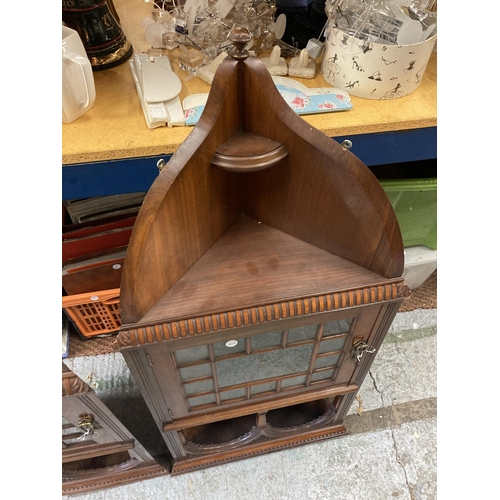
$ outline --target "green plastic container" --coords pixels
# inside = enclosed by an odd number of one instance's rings
[[[423,245],[433,250],[437,250],[437,178],[427,178],[425,179],[395,179],[379,180],[389,198],[394,209],[399,223],[405,247]]]

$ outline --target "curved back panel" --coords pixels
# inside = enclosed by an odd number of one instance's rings
[[[243,213],[278,230],[337,255],[387,278],[401,277],[404,263],[402,238],[394,211],[378,180],[358,158],[321,132],[311,127],[285,103],[263,63],[253,56],[239,62],[229,57],[219,66],[203,115],[199,122],[151,187],[136,222],[127,253],[121,285],[122,323],[137,322],[197,261]],[[245,173],[228,172],[213,165],[212,158],[219,147],[240,131],[270,139],[283,146],[289,154],[267,169]]]
[[[211,167],[211,159],[217,147],[238,131],[240,125],[238,117],[233,111],[237,106],[237,86],[234,82],[237,76],[237,62],[231,59],[226,62],[221,75],[226,84],[225,88],[214,87],[199,123],[169,161],[149,190],[136,220],[128,248],[122,277],[120,295],[122,324],[136,322],[166,293],[236,220],[241,213],[242,201],[240,196],[239,179],[236,174]]]
[[[401,276],[404,264],[402,239],[397,219],[386,194],[374,175],[363,162],[336,142],[310,126],[289,107],[285,106],[266,68],[254,57],[244,61],[246,72],[244,80],[246,95],[250,94],[255,101],[264,101],[266,112],[264,118],[256,105],[247,106],[245,114],[245,128],[252,132],[282,143],[288,152],[288,157],[278,166],[251,174],[246,185],[245,213],[250,216],[275,228],[342,257],[388,278]]]

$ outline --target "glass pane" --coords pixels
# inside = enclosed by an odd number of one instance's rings
[[[309,363],[312,351],[313,344],[307,344],[278,350],[231,359],[218,361],[216,363],[216,368],[220,387],[226,387],[232,385],[250,382],[308,371]]]
[[[66,435],[74,433],[79,431],[79,429],[66,419],[67,418],[62,417],[62,432],[63,436]]]
[[[210,394],[208,395],[191,398],[188,399],[190,407],[198,406],[206,404],[211,404],[216,402],[215,394]]]
[[[311,379],[312,382],[316,381],[323,380],[331,379],[333,375],[334,370],[332,369],[333,370],[328,370],[314,373],[312,374]]]
[[[183,384],[184,389],[187,395],[193,395],[198,393],[210,391],[214,391],[214,384],[212,379],[203,381],[190,383],[191,384]]]
[[[225,401],[231,399],[241,398],[242,397],[246,397],[246,388],[240,388],[232,390],[224,391],[219,392],[221,401]]]
[[[235,339],[223,342],[216,343],[212,346],[214,346],[214,352],[216,357],[231,354],[245,352],[246,338],[241,338],[239,339]]]
[[[339,357],[339,354],[332,356],[318,357],[316,360],[315,366],[316,368],[320,368],[330,366],[335,366],[338,361]]]
[[[74,425],[73,427],[65,428],[62,429],[62,437],[67,436],[78,432],[82,432],[81,430],[76,427]]]
[[[329,352],[338,351],[342,350],[346,337],[341,337],[339,338],[335,338],[331,340],[323,340],[320,344],[318,353],[324,353]]]
[[[62,432],[62,437],[69,436],[72,434],[78,433],[82,433],[84,431],[82,431],[77,427],[73,426],[69,427],[70,426],[66,427],[63,427]]]
[[[343,319],[339,321],[334,321],[325,323],[323,331],[323,336],[326,336],[334,334],[345,333],[349,332],[350,326],[352,322],[352,317],[347,319]]]
[[[71,439],[66,438],[65,439],[63,435],[63,443],[68,446],[73,445],[79,445],[83,444],[86,445],[97,444],[97,442],[90,437],[88,436],[83,439],[80,439],[80,437],[75,437]]]
[[[179,369],[180,376],[182,381],[185,381],[191,379],[207,376],[212,376],[211,366],[209,362],[205,364],[197,365],[188,367],[180,368]]]
[[[301,385],[304,385],[306,381],[306,376],[305,375],[301,376],[284,379],[281,382],[281,387],[282,389]]]
[[[281,345],[282,337],[282,331],[276,332],[267,333],[259,335],[252,337],[251,342],[252,351],[269,347],[276,347]]]
[[[251,393],[252,395],[262,393],[262,392],[275,391],[276,389],[276,382],[269,382],[267,383],[254,386],[251,387]]]
[[[289,330],[288,337],[288,344],[299,341],[308,340],[313,340],[316,336],[318,325],[311,325],[309,326],[302,327],[291,329]]]
[[[185,349],[175,352],[175,356],[178,364],[183,364],[192,362],[205,360],[209,360],[208,346],[204,345],[203,346],[193,347]]]

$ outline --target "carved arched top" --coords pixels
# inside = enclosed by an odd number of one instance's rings
[[[204,255],[243,215],[277,231],[362,268],[383,279],[401,277],[404,262],[402,238],[394,211],[378,180],[360,160],[332,139],[310,126],[285,103],[263,63],[255,57],[238,60],[229,57],[218,67],[204,111],[197,125],[154,182],[139,213],[128,248],[121,284],[121,316],[124,325],[138,322]],[[261,144],[276,145],[282,152],[274,156],[276,150],[270,147],[264,153],[266,168],[255,168],[255,155],[247,154],[247,169],[244,161],[235,168],[223,169],[216,165],[225,146],[237,143],[239,137],[258,136]],[[213,279],[217,280],[217,270],[213,269]],[[233,159],[235,147],[229,147]],[[286,247],[277,251],[286,252]]]

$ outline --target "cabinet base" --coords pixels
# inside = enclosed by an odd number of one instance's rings
[[[305,432],[298,435],[272,439],[267,439],[264,441],[254,442],[238,449],[201,457],[183,459],[175,462],[171,471],[171,475],[176,475],[206,468],[217,465],[272,452],[303,445],[309,443],[329,439],[346,435],[348,432],[343,425],[334,425],[326,428]]]
[[[146,479],[150,479],[159,476],[168,475],[168,470],[157,464],[142,466],[133,470],[122,471],[117,473],[106,473],[104,470],[100,477],[91,477],[83,479],[78,479],[62,483],[62,495],[74,495],[88,492],[127,484]]]

